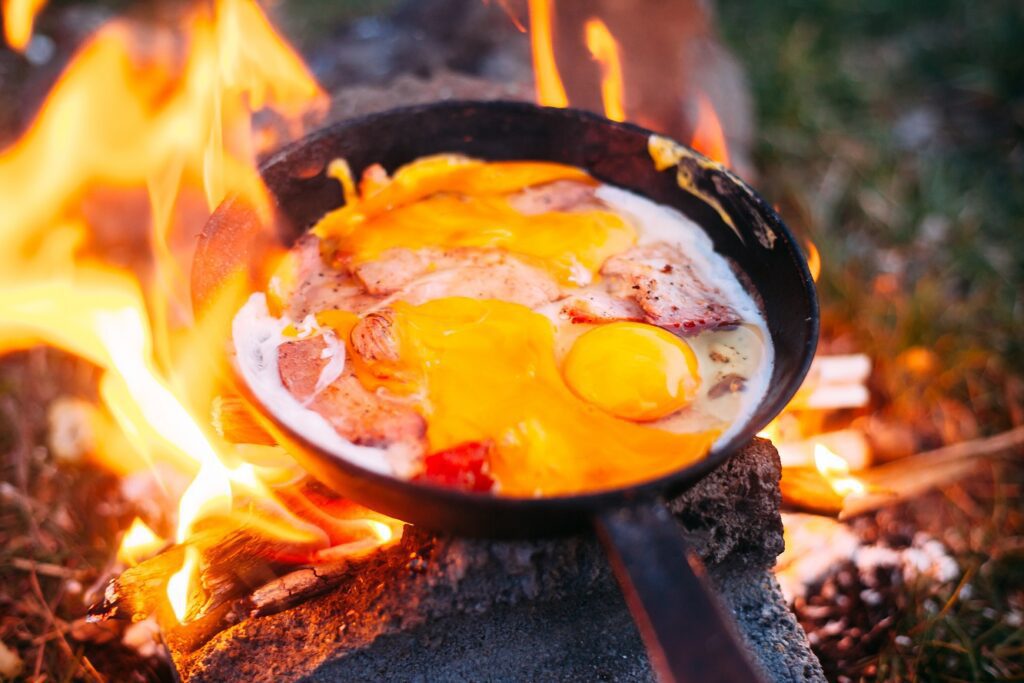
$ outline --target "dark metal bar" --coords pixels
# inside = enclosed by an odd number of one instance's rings
[[[649,500],[630,507],[604,512],[595,519],[595,525],[648,651],[652,665],[661,681],[683,683],[759,683],[764,680],[749,659],[730,619],[706,585],[703,566],[684,540],[679,527],[660,500]]]

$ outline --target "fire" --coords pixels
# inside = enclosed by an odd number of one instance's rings
[[[817,282],[821,272],[822,262],[820,253],[813,241],[807,239],[805,242],[807,263],[813,280]]]
[[[299,133],[303,119],[322,113],[328,100],[297,54],[282,40],[254,0],[199,2],[181,18],[179,32],[119,20],[105,25],[83,46],[61,76],[24,136],[0,154],[0,204],[5,210],[0,229],[0,353],[44,342],[79,356],[101,368],[100,397],[128,443],[151,465],[162,462],[194,478],[180,498],[175,541],[185,546],[183,567],[168,582],[168,598],[179,620],[187,615],[200,553],[192,544],[199,521],[232,515],[242,502],[250,512],[237,520],[273,537],[325,549],[335,537],[288,509],[279,495],[281,469],[295,465],[253,466],[243,459],[252,451],[221,440],[209,425],[209,405],[224,386],[229,370],[218,363],[224,330],[243,293],[241,286],[227,286],[202,321],[192,319],[188,294],[188,256],[174,243],[178,232],[195,235],[196,224],[180,225],[185,208],[202,196],[210,209],[229,194],[238,194],[268,218],[270,202],[254,163],[262,144],[280,142],[257,134],[252,122],[255,111],[269,108]],[[150,253],[129,271],[104,260],[92,201],[112,193],[115,198],[149,197],[149,215],[123,216],[122,224],[138,223],[140,232],[148,225]],[[378,515],[363,520],[349,519],[340,544],[356,544],[355,553],[376,548],[400,536],[400,524]],[[118,557],[126,563],[138,562],[164,542],[138,519],[123,537]],[[8,0],[2,5],[9,42],[27,41],[33,15],[43,4]]]
[[[730,158],[723,128],[719,118],[709,98],[703,93],[699,93],[697,97],[697,112],[696,123],[690,143],[691,147],[713,160],[718,162],[725,166],[730,166]]]
[[[530,33],[535,81],[536,101],[542,105],[565,108],[569,105],[568,98],[557,65],[554,54],[552,4],[551,0],[529,0]]]
[[[187,619],[192,577],[198,567],[199,559],[199,554],[195,547],[187,546],[185,550],[185,558],[181,569],[169,578],[167,585],[167,596],[175,617],[179,623],[185,623]]]
[[[815,447],[814,457],[816,470],[824,477],[836,494],[843,498],[853,495],[859,495],[866,493],[866,488],[862,482],[850,474],[850,468],[847,461],[824,445],[819,443]]]
[[[615,121],[624,121],[626,117],[624,109],[624,82],[619,54],[619,45],[603,21],[598,18],[591,18],[585,24],[584,30],[587,47],[594,59],[600,63],[602,71],[602,79],[601,88],[603,105],[606,117]]]
[[[46,0],[4,0],[0,6],[3,18],[5,38],[8,45],[18,51],[23,51],[27,46],[31,38],[35,18],[38,13],[46,5]]]
[[[570,103],[554,55],[553,14],[552,0],[529,0],[530,34],[537,104],[566,108]],[[588,50],[601,69],[601,95],[605,116],[616,121],[625,121],[625,83],[619,44],[601,17],[591,17],[584,23],[583,36]],[[725,166],[730,166],[730,156],[722,124],[709,97],[703,91],[696,94],[696,116],[690,146],[711,159]]]
[[[165,540],[161,538],[140,518],[136,517],[122,538],[117,554],[117,559],[125,564],[134,565],[159,551],[166,544]]]

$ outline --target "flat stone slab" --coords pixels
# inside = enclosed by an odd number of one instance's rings
[[[177,671],[185,683],[220,681],[228,677],[256,681],[429,680],[534,680],[538,679],[651,680],[652,674],[638,635],[603,552],[592,534],[564,538],[514,542],[446,538],[409,527],[400,543],[353,565],[335,590],[279,613],[246,620],[222,632],[194,651],[186,652],[170,644]],[[670,505],[684,532],[708,566],[709,576],[772,681],[824,681],[804,637],[769,571],[782,547],[778,486],[780,470],[777,454],[769,442],[758,439]]]
[[[636,629],[615,586],[603,586],[582,596],[516,606],[502,606],[484,614],[461,614],[434,620],[408,631],[382,636],[366,648],[326,661],[298,680],[310,683],[330,683],[353,680],[420,681],[528,680],[655,681]],[[817,661],[809,653],[802,631],[786,608],[780,605],[781,594],[772,575],[766,570],[730,568],[714,575],[726,605],[736,617],[741,633],[756,654],[756,659],[771,681],[804,682],[825,680]]]

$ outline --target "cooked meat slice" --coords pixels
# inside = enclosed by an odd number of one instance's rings
[[[379,295],[388,295],[400,290],[422,275],[436,269],[449,267],[452,259],[445,250],[438,248],[424,248],[418,249],[390,248],[373,260],[357,265],[353,269],[354,274],[370,294]]]
[[[738,325],[743,321],[718,288],[704,280],[691,261],[678,247],[661,242],[635,247],[607,261],[600,272],[606,277],[611,293],[634,299],[644,311],[647,322],[675,331],[682,335],[695,334],[705,329],[713,329]]]
[[[633,321],[643,321],[645,317],[644,312],[633,298],[623,298],[612,294],[600,286],[586,288],[579,292],[568,297],[562,301],[560,311],[574,323],[594,323],[609,322],[618,320]]]
[[[560,295],[558,284],[550,274],[502,251],[462,248],[446,250],[434,248],[412,250],[395,248],[389,250],[373,261],[355,267],[355,274],[372,294],[389,294],[389,300],[402,300],[415,305],[438,298],[460,296],[481,299],[498,299],[533,307],[552,301]]]
[[[306,315],[324,310],[340,309],[359,313],[378,302],[379,298],[368,293],[359,281],[345,270],[340,270],[325,263],[321,255],[319,238],[310,233],[298,239],[293,249],[298,256],[298,270],[297,285],[289,300],[288,313],[293,320],[302,320]]]
[[[511,261],[490,266],[472,266],[458,267],[426,275],[410,284],[394,297],[415,305],[445,297],[465,297],[477,299],[494,299],[519,304],[532,308],[557,299],[560,293],[557,283],[545,272],[525,264]]]
[[[368,315],[361,319],[353,328],[350,335],[350,339],[354,352],[367,361],[397,361],[399,357],[397,340],[392,333],[393,313],[390,309],[384,309]]]
[[[366,389],[348,366],[333,383],[314,395],[314,391],[322,371],[329,359],[322,357],[327,346],[320,336],[281,344],[278,354],[279,370],[283,383],[292,395],[325,418],[341,436],[355,444],[391,449],[398,448],[406,454],[423,452],[426,423],[422,416],[403,403]]]
[[[527,188],[509,196],[509,203],[523,214],[534,215],[556,211],[565,211],[600,208],[604,205],[597,201],[594,194],[596,186],[572,180],[562,180]]]

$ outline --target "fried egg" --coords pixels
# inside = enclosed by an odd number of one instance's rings
[[[265,294],[256,294],[236,316],[234,336],[238,363],[250,388],[287,426],[308,436],[321,447],[375,471],[413,478],[433,453],[484,453],[495,493],[510,496],[561,495],[606,489],[655,478],[697,461],[741,423],[763,395],[771,369],[772,351],[760,311],[702,230],[678,212],[622,190],[596,184],[576,168],[526,162],[485,163],[442,155],[415,162],[389,178],[368,174],[357,197],[352,180],[338,171],[350,203],[324,218],[315,229],[335,265],[352,268],[394,249],[495,250],[550,273],[561,289],[550,304],[533,307],[505,300],[439,295],[430,301],[404,300],[398,291],[359,311],[322,311],[305,321],[288,321],[285,303],[302,275],[294,273],[295,259],[287,259]],[[679,277],[708,277],[743,322],[725,329],[708,329],[687,337],[644,320],[642,301],[636,300],[625,319],[578,322],[559,309],[560,298],[602,287],[601,265],[633,246],[658,241],[682,248],[694,264]],[[332,373],[344,361],[367,390],[399,399],[425,418],[422,454],[398,463],[381,448],[355,444],[332,433],[328,422],[290,395],[275,374],[274,347],[300,335],[328,333],[346,347],[332,356]],[[589,203],[526,214],[509,198],[513,191],[566,179],[595,186]],[[387,311],[387,354],[363,354],[351,340],[359,321],[381,310]]]

